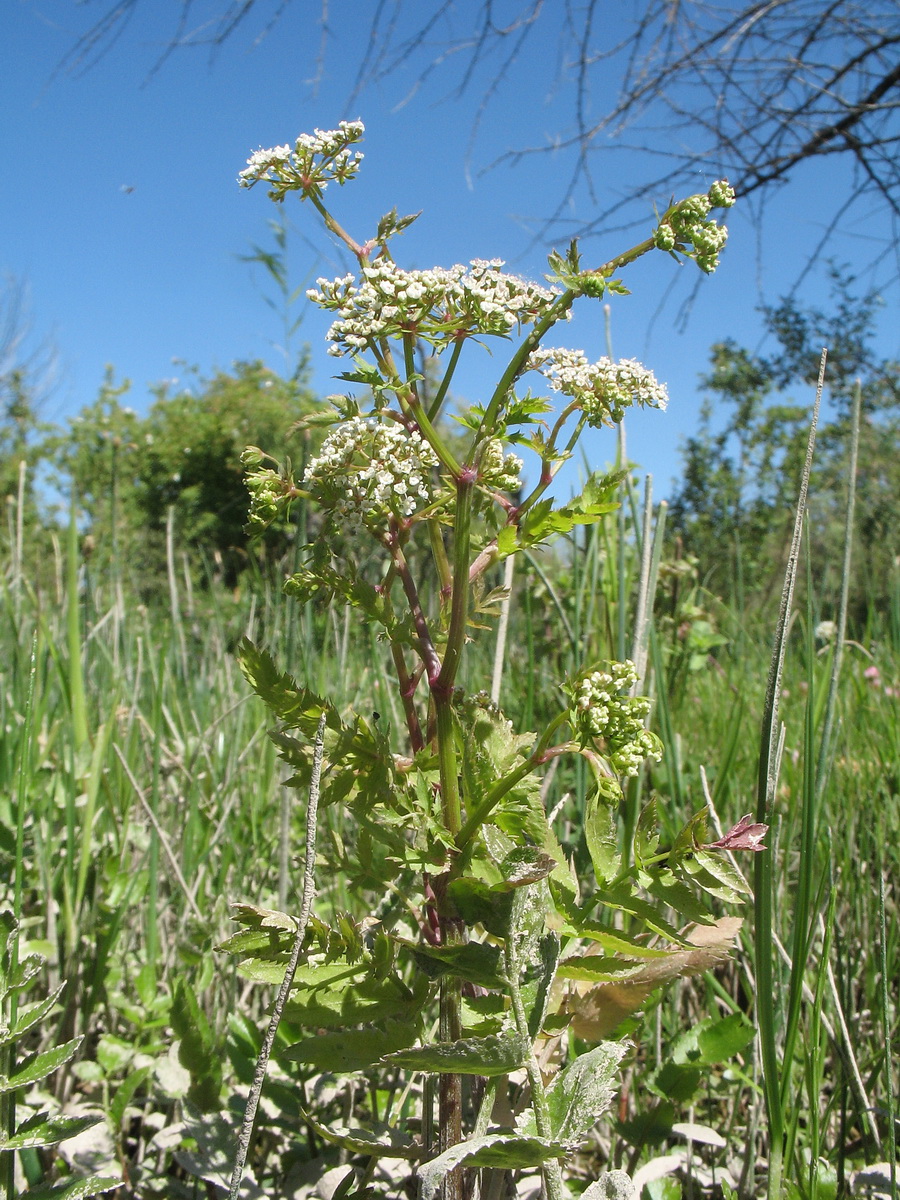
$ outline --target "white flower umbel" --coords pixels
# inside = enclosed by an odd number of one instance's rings
[[[318,456],[310,462],[305,473],[303,487],[318,499],[331,516],[346,525],[382,529],[388,518],[407,519],[434,501],[435,493],[430,470],[437,465],[437,458],[428,443],[416,432],[375,418],[358,416],[338,426],[326,439]]]
[[[621,421],[627,408],[634,405],[665,409],[669,400],[665,385],[659,383],[653,373],[635,360],[624,359],[617,363],[606,357],[591,363],[582,351],[557,348],[536,350],[529,358],[526,369],[538,371],[548,379],[551,389],[573,398],[585,414],[589,425],[596,428],[602,425],[614,425]]]
[[[271,184],[269,196],[280,202],[288,191],[298,190],[307,195],[321,194],[332,180],[342,185],[357,175],[363,156],[361,152],[352,152],[349,147],[361,139],[365,127],[361,121],[342,121],[338,129],[329,131],[315,130],[313,134],[300,134],[292,147],[287,144],[254,152],[247,161],[247,166],[239,175],[240,186],[250,188],[260,181]]]
[[[363,268],[359,284],[351,274],[334,280],[318,279],[317,288],[308,290],[307,297],[322,308],[339,314],[328,332],[330,355],[357,353],[379,339],[414,334],[439,349],[460,338],[475,335],[507,336],[515,329],[535,322],[545,314],[560,293],[502,272],[502,260],[474,260],[468,267],[458,264],[451,267],[406,271],[388,259]]]
[[[662,755],[662,744],[658,738],[644,727],[650,708],[650,700],[645,697],[634,697],[627,694],[637,681],[637,672],[632,661],[610,662],[578,679],[568,689],[573,701],[570,717],[580,737],[587,743],[604,741],[607,760],[618,774],[628,776],[636,775],[642,762],[649,757],[658,761]]]

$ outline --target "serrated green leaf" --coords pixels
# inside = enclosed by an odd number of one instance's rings
[[[596,877],[601,886],[610,882],[618,875],[621,865],[621,858],[618,848],[618,836],[616,811],[601,787],[595,787],[588,797],[585,807],[584,824],[585,837]]]
[[[419,1022],[414,1019],[402,1020],[391,1020],[357,1029],[345,1029],[330,1033],[317,1032],[315,1036],[294,1045],[281,1053],[280,1057],[313,1065],[320,1070],[332,1072],[349,1072],[367,1069],[387,1055],[412,1045],[419,1033]]]
[[[522,1067],[531,1055],[531,1042],[509,1029],[482,1037],[464,1038],[452,1042],[436,1043],[402,1050],[385,1056],[383,1063],[397,1065],[409,1070],[428,1072],[469,1074],[489,1077],[508,1074]]]
[[[696,813],[678,833],[675,837],[668,861],[670,866],[674,867],[680,863],[685,857],[693,855],[698,847],[709,840],[707,824],[708,820],[708,810],[705,805],[700,811]]]
[[[511,525],[506,525],[501,528],[498,533],[496,539],[497,553],[498,559],[502,559],[512,554],[518,549],[517,542],[517,534],[515,526]]]
[[[338,979],[331,988],[304,989],[293,993],[286,1007],[286,1018],[309,1028],[331,1029],[375,1023],[389,1019],[403,1021],[418,1020],[428,1000],[429,990],[427,980],[420,975],[410,988],[398,978],[392,976],[385,979],[377,979],[372,977],[357,979],[351,987]]]
[[[579,1145],[595,1125],[600,1116],[608,1109],[615,1095],[619,1065],[626,1052],[626,1044],[614,1042],[605,1042],[585,1053],[580,1055],[555,1078],[546,1093],[551,1125],[551,1135],[555,1141],[571,1146]],[[524,1133],[533,1134],[534,1112],[529,1110],[516,1126]]]
[[[393,1135],[391,1139],[386,1138],[382,1139],[366,1130],[346,1127],[335,1122],[323,1126],[309,1111],[301,1110],[305,1122],[327,1142],[339,1146],[356,1154],[363,1154],[369,1157],[382,1157],[415,1160],[421,1156],[422,1149],[420,1145],[403,1142],[393,1129],[386,1129],[385,1133]]]
[[[116,1131],[121,1131],[127,1109],[138,1090],[152,1073],[152,1067],[144,1066],[130,1072],[116,1090],[109,1109],[109,1116],[110,1122]]]
[[[0,1046],[10,1044],[20,1039],[24,1033],[37,1026],[52,1009],[66,985],[62,983],[57,987],[45,998],[41,1000],[20,1008],[14,1025],[8,1030],[0,1030]]]
[[[189,1072],[191,1081],[187,1096],[188,1100],[201,1112],[219,1111],[222,1085],[222,1057],[206,1016],[202,1011],[192,987],[182,978],[177,982],[170,1014],[171,1023],[179,1041],[178,1058],[181,1065]]]
[[[600,955],[580,955],[566,958],[559,963],[557,970],[557,977],[594,982],[615,982],[625,980],[644,970],[644,962],[628,962],[619,957],[612,957]]]
[[[721,853],[699,849],[695,852],[694,860],[699,867],[720,886],[715,892],[698,875],[697,880],[704,889],[732,903],[742,895],[752,895],[751,888],[727,858]]]
[[[0,1136],[0,1150],[7,1150],[56,1145],[61,1141],[75,1136],[104,1120],[102,1113],[88,1116],[65,1116],[60,1114],[50,1115],[45,1111],[33,1115],[18,1127],[14,1136],[8,1138]]]
[[[74,1056],[82,1042],[83,1037],[79,1037],[49,1050],[31,1055],[24,1059],[9,1076],[0,1075],[0,1093],[7,1092],[32,1084],[44,1078],[63,1065]]]
[[[40,955],[32,954],[24,958],[13,968],[8,971],[5,983],[5,991],[16,991],[25,989],[39,976],[45,965],[45,961]]]
[[[633,894],[630,884],[626,883],[609,890],[599,890],[593,900],[608,909],[621,911],[630,915],[634,918],[650,932],[660,935],[676,945],[683,946],[687,944],[677,928],[669,921],[660,908],[641,897]],[[711,919],[704,914],[704,922]]]
[[[243,956],[264,958],[268,956],[274,959],[288,955],[293,942],[293,936],[276,930],[246,930],[235,934],[214,947],[217,952]]]
[[[94,1176],[73,1179],[59,1184],[41,1184],[27,1191],[28,1200],[80,1200],[110,1191],[122,1185],[122,1179],[106,1176],[92,1175]]]
[[[615,497],[616,491],[628,473],[625,469],[608,473],[594,472],[590,475],[581,492],[562,507],[558,512],[574,524],[594,524],[609,512],[617,510],[619,505]]]
[[[643,867],[645,863],[656,855],[659,844],[659,836],[657,802],[655,795],[642,809],[637,824],[633,841],[634,861],[638,867]]]
[[[287,673],[280,672],[269,652],[244,638],[239,646],[238,659],[240,669],[256,693],[280,721],[288,728],[300,728],[311,740],[315,736],[320,715],[325,712],[327,729],[340,730],[342,726],[334,706],[300,685]]]
[[[669,871],[661,871],[648,879],[647,888],[651,895],[670,907],[685,920],[701,924],[713,924],[713,917],[692,889],[688,887]]]
[[[466,1163],[471,1167],[506,1169],[533,1167],[554,1158],[562,1157],[566,1152],[566,1148],[549,1140],[506,1133],[498,1133],[470,1139],[452,1147],[447,1151],[419,1167],[420,1200],[432,1200],[444,1177],[457,1166]]]
[[[506,984],[503,972],[501,951],[496,947],[473,942],[458,945],[432,946],[400,941],[411,950],[418,966],[429,978],[438,978],[443,975],[449,974],[491,989],[503,988]]]

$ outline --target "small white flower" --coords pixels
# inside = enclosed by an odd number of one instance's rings
[[[432,449],[419,433],[376,418],[358,416],[336,427],[326,439],[318,456],[309,463],[303,483],[345,527],[361,526],[383,528],[388,517],[408,518],[433,501],[436,495],[427,470],[438,465]]]
[[[659,383],[653,373],[635,360],[624,359],[616,363],[605,356],[591,363],[582,351],[557,348],[536,350],[528,359],[527,369],[538,371],[548,379],[551,389],[576,399],[591,426],[613,425],[621,421],[627,408],[636,405],[666,409],[668,396],[665,386]]]

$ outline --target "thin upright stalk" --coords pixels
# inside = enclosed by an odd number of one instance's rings
[[[238,1199],[262,1089],[277,1031],[292,986],[311,913],[315,890],[315,864],[318,810],[326,717],[324,710],[319,718],[314,745],[306,823],[306,839],[301,910],[298,918],[293,945],[284,977],[277,996],[264,1040],[260,1050],[239,1136],[236,1157],[231,1179],[228,1200]]]
[[[780,991],[776,986],[774,970],[774,854],[770,851],[756,855],[754,863],[755,973],[757,984],[757,1016],[769,1137],[768,1200],[782,1200],[785,1126],[781,1094],[781,1071],[790,1069],[790,1064],[781,1064],[778,1047],[778,1003]],[[801,478],[793,532],[767,684],[759,755],[756,820],[771,825],[778,779],[780,756],[779,747],[783,740],[778,719],[779,701],[807,495],[824,381],[826,355],[823,351],[806,456]]]

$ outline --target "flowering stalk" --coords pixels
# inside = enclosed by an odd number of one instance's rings
[[[591,480],[583,495],[555,509],[545,495],[561,464],[570,457],[585,426],[616,426],[631,405],[665,408],[667,393],[651,372],[632,360],[590,359],[582,351],[541,346],[550,328],[571,317],[575,301],[625,290],[614,274],[654,248],[693,258],[706,273],[714,269],[727,233],[708,214],[734,200],[725,182],[667,208],[651,236],[597,268],[583,270],[576,245],[550,258],[553,284],[548,288],[506,273],[499,259],[410,271],[395,263],[387,243],[415,218],[387,214],[372,238],[357,241],[332,215],[322,197],[330,183],[342,186],[359,171],[361,122],[342,122],[338,129],[300,136],[295,143],[253,153],[239,179],[246,188],[264,181],[278,203],[292,190],[308,201],[356,259],[357,270],[336,279],[319,279],[307,297],[334,317],[328,333],[330,355],[352,358],[354,369],[341,377],[364,385],[363,397],[333,397],[332,427],[300,478],[253,447],[245,453],[253,530],[260,531],[300,495],[314,502],[322,512],[321,533],[285,587],[292,595],[341,599],[383,628],[389,644],[413,758],[385,755],[383,742],[359,722],[350,732],[331,711],[339,753],[329,765],[329,776],[367,834],[367,874],[375,870],[370,843],[385,838],[385,890],[416,912],[423,935],[415,954],[436,956],[429,974],[440,976],[439,1045],[400,1049],[390,1062],[439,1074],[440,1155],[420,1168],[423,1196],[442,1178],[445,1200],[459,1200],[463,1159],[479,1167],[482,1146],[508,1137],[530,1166],[537,1144],[551,1200],[564,1194],[560,1158],[585,1133],[554,1117],[531,1045],[540,1032],[545,1012],[527,1006],[549,1001],[556,955],[542,931],[551,891],[543,881],[552,870],[564,892],[570,887],[567,862],[537,797],[536,772],[553,757],[580,753],[596,775],[585,832],[599,882],[631,885],[634,877],[620,868],[602,824],[621,799],[621,783],[663,752],[658,738],[646,728],[651,702],[628,694],[636,676],[632,663],[595,663],[562,685],[569,701],[539,736],[515,733],[496,707],[457,688],[471,622],[473,586],[494,561],[606,515],[615,483]],[[474,1135],[463,1147],[461,1073],[496,1076],[524,1066],[530,1080],[535,1132],[522,1137],[489,1131],[490,1110],[481,1110]],[[505,971],[475,970],[479,987],[506,985],[507,1006],[494,1035],[502,1062],[484,1062],[463,1024],[462,989],[469,949],[491,958],[491,944],[468,946],[483,919],[504,944]],[[439,423],[464,348],[489,338],[518,339],[486,403],[456,413],[469,435],[458,455]],[[303,746],[286,732],[305,728],[310,696],[251,647],[245,650],[244,670],[283,724],[278,743],[302,778]],[[326,934],[323,965],[331,967],[342,952],[353,971],[371,954],[370,988],[381,984],[409,943],[385,930],[376,937],[380,956],[345,931]],[[610,1095],[590,1071],[570,1084],[588,1116],[608,1104]],[[434,398],[428,401],[416,365],[424,351],[448,359]],[[645,848],[641,855],[643,880],[666,859],[666,870],[678,871],[684,838],[666,856]],[[508,447],[525,445],[536,453],[540,475],[521,501],[523,462]],[[485,895],[511,907],[529,926],[493,927]],[[418,876],[424,883],[418,909],[397,884]],[[568,929],[590,920],[590,901],[580,917],[574,899],[564,910]],[[548,395],[516,394],[521,379],[531,373]],[[535,966],[522,948],[535,946],[545,978],[522,983]],[[548,433],[544,418],[554,394],[566,398]],[[368,577],[373,547],[388,560],[374,583]],[[398,846],[396,829],[409,830],[411,812],[420,832]],[[397,995],[410,995],[409,977],[395,976]],[[314,956],[306,974],[318,987]],[[419,1026],[431,993],[423,990]],[[698,844],[698,856],[718,847]],[[520,892],[537,887],[527,904]],[[430,567],[416,551],[430,552]]]

